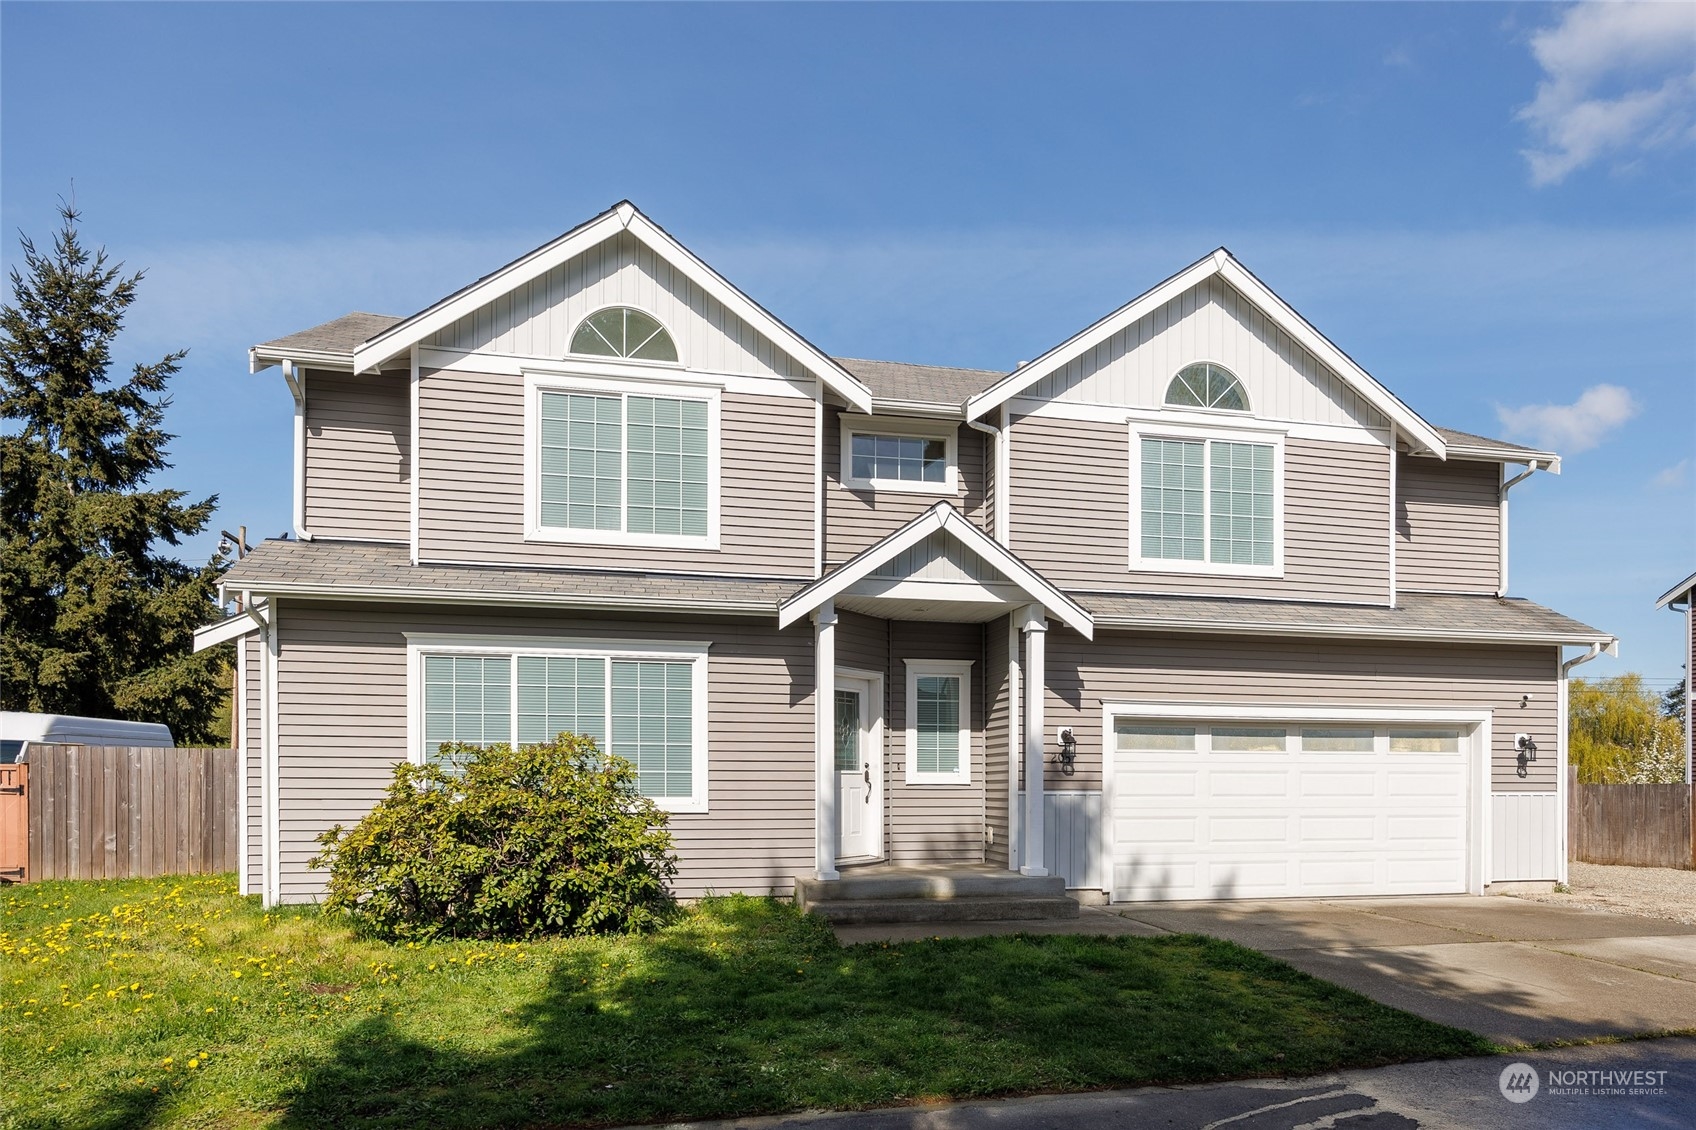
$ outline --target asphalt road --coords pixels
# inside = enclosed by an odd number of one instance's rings
[[[683,1124],[694,1130],[772,1130],[807,1127],[819,1130],[1075,1130],[1079,1128],[1162,1128],[1168,1130],[1381,1130],[1651,1130],[1655,1128],[1696,1128],[1696,1038],[1668,1038],[1520,1053],[1508,1056],[1400,1065],[1299,1080],[1227,1083],[1175,1088],[1151,1088],[946,1105]],[[1510,1102],[1501,1089],[1504,1072],[1522,1062],[1537,1073],[1537,1092],[1522,1102]],[[1526,1095],[1524,1071],[1508,1072],[1522,1084],[1517,1094]]]

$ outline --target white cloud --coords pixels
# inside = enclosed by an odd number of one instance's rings
[[[1658,489],[1674,489],[1684,486],[1688,480],[1691,467],[1691,459],[1685,458],[1657,472],[1651,479],[1651,485]]]
[[[1628,390],[1617,385],[1599,384],[1586,389],[1574,403],[1565,405],[1553,404],[1529,405],[1515,409],[1498,405],[1496,409],[1500,421],[1510,436],[1529,439],[1542,448],[1565,453],[1577,453],[1596,447],[1613,431],[1639,413],[1640,406]]]
[[[1696,93],[1696,5],[1685,3],[1582,3],[1566,9],[1559,23],[1531,35],[1531,51],[1545,73],[1533,100],[1516,115],[1527,124],[1538,144],[1523,151],[1535,185],[1557,184],[1574,170],[1610,155],[1622,157],[1653,148],[1692,140]]]

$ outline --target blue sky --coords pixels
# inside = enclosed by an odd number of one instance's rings
[[[1562,477],[1537,476],[1513,492],[1513,590],[1622,635],[1622,658],[1587,671],[1640,670],[1663,685],[1681,676],[1678,626],[1652,599],[1696,566],[1696,268],[1696,7],[1509,5],[648,5],[6,4],[0,8],[0,223],[46,240],[73,182],[87,237],[148,274],[119,355],[127,361],[190,347],[171,413],[175,486],[223,497],[217,524],[275,536],[290,524],[290,403],[277,371],[246,373],[245,347],[354,309],[405,315],[626,196],[821,347],[839,354],[999,368],[1034,355],[1221,243],[1433,423],[1555,446],[1568,456]],[[210,552],[216,533],[184,546],[189,557]]]

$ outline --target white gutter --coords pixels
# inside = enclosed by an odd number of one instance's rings
[[[477,590],[441,591],[416,587],[389,586],[351,587],[342,588],[309,584],[267,583],[261,592],[265,596],[309,597],[314,599],[412,603],[422,599],[443,603],[482,606],[550,606],[559,608],[646,612],[654,611],[705,614],[727,614],[763,617],[777,615],[777,601],[684,601],[662,598],[649,599],[611,596],[552,594],[494,594]]]
[[[994,536],[996,541],[1006,548],[1009,544],[1010,517],[1009,510],[1010,488],[1010,432],[1007,409],[1004,405],[1001,410],[1002,423],[999,427],[974,419],[966,419],[968,426],[992,437],[994,442]]]
[[[1189,634],[1264,635],[1291,637],[1400,640],[1425,640],[1460,643],[1602,646],[1594,636],[1564,636],[1526,632],[1503,632],[1499,633],[1304,624],[1263,624],[1232,621],[1184,621],[1094,613],[1096,626],[1101,629],[1161,631]],[[1609,647],[1617,646],[1617,641],[1610,637],[1604,643]]]
[[[826,477],[824,463],[825,392],[826,386],[821,376],[815,379],[813,477],[814,529],[812,578],[817,579],[823,576],[825,547],[826,495]]]
[[[1496,596],[1505,598],[1509,588],[1509,508],[1508,493],[1513,486],[1528,478],[1541,468],[1539,460],[1531,459],[1527,469],[1519,474],[1502,482],[1499,488],[1498,518],[1499,522],[1499,581]]]
[[[305,525],[305,447],[306,433],[305,400],[305,370],[297,371],[293,359],[282,359],[281,364],[284,377],[294,399],[294,465],[293,488],[293,529],[298,540],[309,541],[314,540]]]

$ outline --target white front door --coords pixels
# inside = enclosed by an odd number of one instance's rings
[[[838,675],[835,693],[835,758],[838,786],[838,859],[847,860],[875,858],[881,855],[881,767],[876,741],[878,704],[874,701],[872,681]]]

